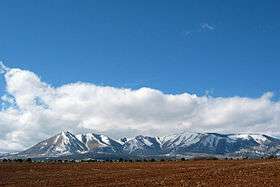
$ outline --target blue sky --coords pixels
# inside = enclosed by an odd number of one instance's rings
[[[0,1],[0,16],[0,56],[6,65],[30,70],[39,74],[43,80],[55,86],[71,82],[82,81],[119,87],[137,88],[145,86],[155,88],[168,93],[176,93],[189,92],[202,95],[209,91],[212,96],[242,96],[257,97],[269,90],[279,95],[280,43],[280,33],[279,11],[280,5],[279,1],[222,1],[218,0],[208,1],[132,1],[69,1],[56,1],[52,0],[42,1],[19,1]],[[0,86],[4,89],[2,77]]]
[[[279,136],[280,112],[280,62],[280,21],[280,1],[252,1],[246,0],[224,1],[220,0],[204,1],[195,0],[183,1],[129,1],[59,0],[31,1],[10,0],[0,2],[0,57],[7,67],[0,77],[0,103],[2,108],[0,112],[0,150],[21,150],[61,131],[69,130],[74,133],[91,132],[102,133],[117,138],[124,136],[132,137],[139,134],[148,135],[166,135],[183,131],[229,133],[262,133]],[[204,95],[209,93],[210,97]]]

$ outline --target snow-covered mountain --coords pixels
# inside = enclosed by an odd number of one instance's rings
[[[42,156],[40,157],[51,156],[56,156],[73,154],[86,152],[87,148],[84,143],[83,143],[74,135],[69,132],[62,132],[58,134],[45,140],[39,143],[24,151],[19,153],[19,155],[24,155],[32,157],[37,157]]]
[[[162,150],[161,145],[161,143],[158,137],[152,137],[139,135],[134,138],[127,141],[123,143],[123,151],[128,154],[137,155],[150,155],[161,154]]]
[[[241,149],[247,148],[249,147],[256,146],[259,144],[254,139],[240,138],[233,138],[229,137],[232,135],[227,135],[212,133],[207,133],[203,134],[200,133],[196,134],[182,134],[178,136],[173,139],[171,137],[171,145],[168,140],[165,144],[167,150],[171,151],[171,153],[183,154],[186,152],[198,153],[217,154],[223,154],[232,153]]]
[[[271,154],[272,152],[267,150],[276,147],[277,151],[280,144],[280,140],[266,135],[254,134],[228,134],[206,133],[182,133],[174,135],[171,136],[161,137],[162,146],[163,150],[167,153],[175,154],[196,153],[216,154],[223,155],[238,154],[242,152],[250,150],[253,155],[263,149],[263,154]]]
[[[198,133],[193,133],[183,132],[185,133],[176,134],[168,136],[164,136],[159,138],[163,149],[168,152],[176,149],[180,147],[187,147],[194,144],[198,143],[201,139],[203,135],[204,134]]]
[[[132,157],[161,156],[192,155],[209,155],[232,156],[243,156],[256,157],[273,155],[280,156],[280,140],[266,135],[256,134],[228,134],[206,133],[183,133],[160,137],[153,137],[140,135],[130,139],[124,138],[120,140],[115,140],[107,136],[93,133],[74,135],[69,132],[62,132],[41,142],[26,150],[18,153],[16,156],[25,157],[58,157],[72,155],[71,157],[85,155],[93,158],[97,155],[108,155]]]

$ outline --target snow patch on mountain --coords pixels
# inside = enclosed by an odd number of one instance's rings
[[[186,146],[197,143],[200,139],[202,135],[203,134],[197,133],[192,133],[184,132],[184,133],[169,135],[171,136],[164,136],[159,138],[160,141],[162,145],[164,145],[165,147],[174,148],[172,147],[182,146]]]
[[[262,144],[266,141],[269,141],[267,137],[265,135],[255,134],[235,134],[233,135],[229,135],[229,139],[230,138],[234,140],[240,139],[249,140],[253,140],[260,144]]]

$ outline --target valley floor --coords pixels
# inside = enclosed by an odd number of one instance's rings
[[[0,163],[0,186],[278,186],[280,183],[280,160],[274,159],[266,160],[220,160],[176,161],[129,163]]]

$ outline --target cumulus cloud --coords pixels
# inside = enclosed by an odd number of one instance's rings
[[[124,88],[118,88],[106,86],[98,86],[94,84],[80,82],[63,85],[59,87],[53,87],[49,84],[42,81],[35,73],[25,70],[13,68],[5,68],[4,75],[6,83],[6,94],[1,97],[1,102],[5,105],[0,112],[0,150],[18,150],[23,149],[39,141],[63,130],[69,130],[74,133],[89,132],[95,132],[104,133],[113,137],[118,138],[121,136],[133,136],[138,134],[153,135],[164,135],[181,131],[218,132],[228,133],[235,132],[246,132],[265,133],[274,135],[279,134],[280,110],[280,102],[271,100],[272,93],[265,93],[261,98],[231,97],[226,98],[220,97],[215,98],[208,96],[199,96],[187,93],[177,94],[166,94],[158,90],[146,87],[135,90]]]

